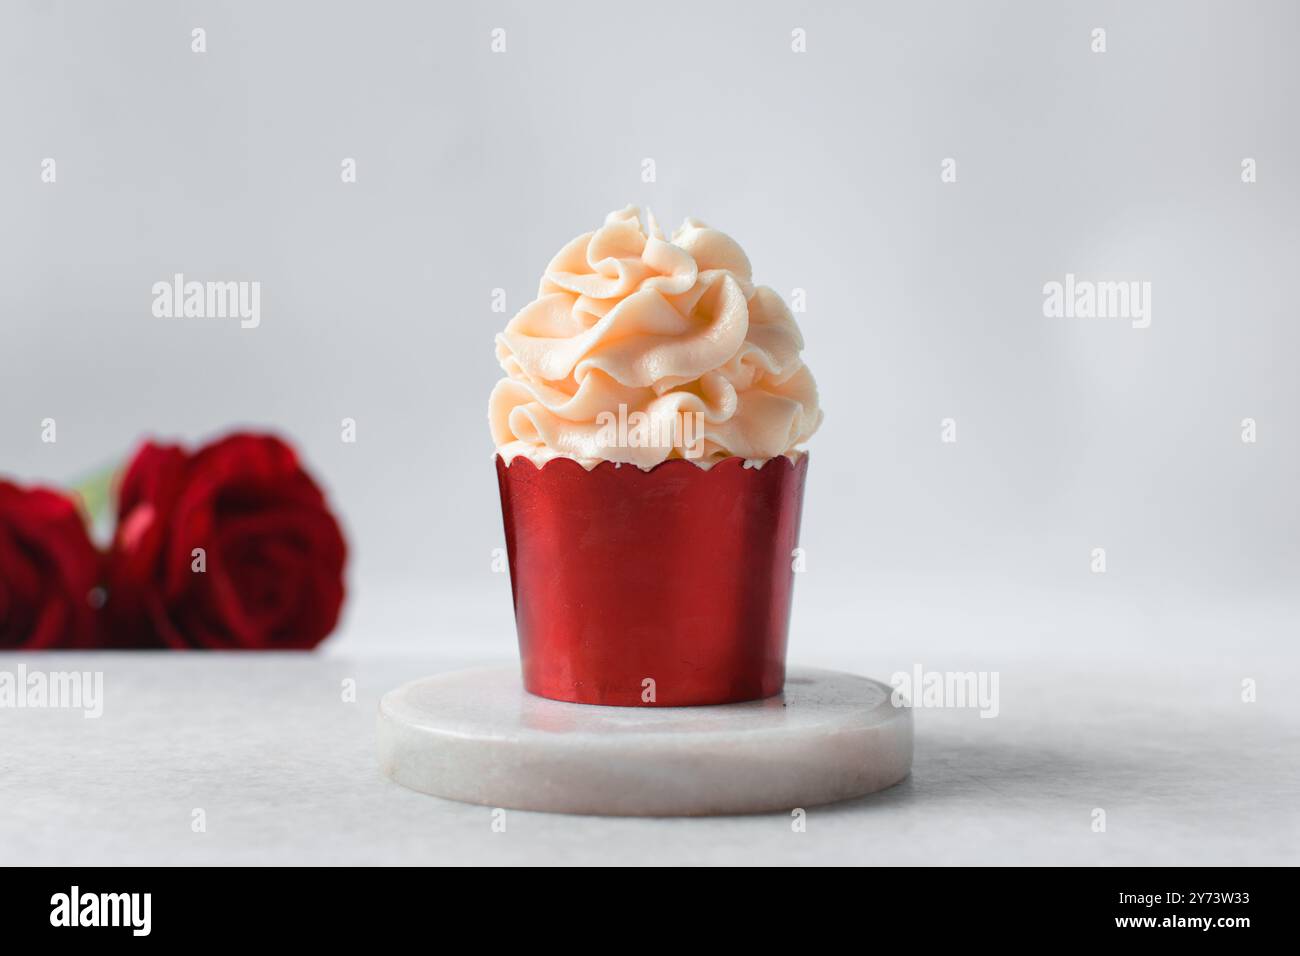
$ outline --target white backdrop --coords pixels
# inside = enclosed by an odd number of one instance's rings
[[[0,473],[68,483],[117,456],[144,434],[198,439],[240,424],[274,428],[297,442],[343,518],[353,546],[350,603],[330,653],[426,649],[498,657],[512,652],[508,580],[489,565],[501,537],[485,402],[495,380],[493,288],[505,288],[511,314],[531,297],[544,264],[563,243],[627,202],[648,205],[669,225],[691,214],[733,235],[750,254],[757,282],[807,293],[805,357],[821,387],[827,422],[814,440],[803,536],[809,567],[797,585],[793,656],[887,671],[912,661],[872,657],[879,640],[910,648],[929,666],[996,649],[1047,655],[1088,654],[1107,640],[1163,658],[1193,644],[1211,654],[1285,653],[1296,635],[1300,482],[1300,331],[1291,276],[1300,257],[1298,8],[1292,3],[1029,3],[842,5],[837,10],[787,3],[539,4],[12,3],[0,13]],[[199,279],[260,281],[262,324],[154,318],[150,286],[177,272]],[[1152,320],[1044,318],[1042,285],[1066,275],[1151,282]],[[58,420],[57,444],[40,442],[43,418]],[[357,443],[340,441],[341,418],[357,420]],[[941,442],[942,419],[956,420],[957,442]],[[1095,547],[1106,548],[1106,574],[1090,570]],[[1257,182],[1242,183],[1242,159],[1256,160]],[[1242,419],[1257,421],[1258,441],[1242,442]],[[206,30],[206,53],[191,52],[193,28]],[[356,159],[357,182],[340,181],[344,159]],[[940,181],[944,159],[956,160],[957,182]],[[41,182],[44,159],[56,160],[57,182]],[[1106,30],[1106,52],[1092,52],[1094,27]],[[505,53],[490,50],[493,29],[505,29]],[[792,51],[793,30],[805,30],[807,52]],[[644,159],[655,160],[656,182],[642,182]]]

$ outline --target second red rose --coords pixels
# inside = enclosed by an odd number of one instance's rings
[[[305,649],[317,645],[336,625],[344,594],[345,541],[320,489],[301,466],[293,449],[273,436],[237,433],[190,453],[180,447],[145,443],[128,466],[120,486],[116,531],[108,563],[109,592],[107,608],[114,645],[134,647],[164,646],[218,649]]]

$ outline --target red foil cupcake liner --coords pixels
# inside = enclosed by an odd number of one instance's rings
[[[782,691],[793,582],[793,553],[797,544],[808,456],[802,453],[796,463],[782,455],[752,469],[736,456],[704,469],[687,460],[669,460],[648,471],[604,461],[589,472],[571,459],[554,459],[540,468],[526,458],[496,459],[525,689],[538,696],[570,702],[622,706],[679,706],[729,703],[770,697]]]

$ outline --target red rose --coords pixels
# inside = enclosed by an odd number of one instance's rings
[[[235,434],[190,454],[179,447],[145,443],[131,463],[120,485],[117,529],[109,560],[108,609],[116,642],[123,645],[242,649],[306,649],[315,646],[335,627],[344,595],[345,541],[320,489],[301,467],[293,449],[270,435]]]
[[[76,502],[64,495],[42,488],[25,489],[0,479],[0,648],[40,649],[95,646],[98,616],[92,604],[101,569],[101,559],[88,535],[85,523]]]

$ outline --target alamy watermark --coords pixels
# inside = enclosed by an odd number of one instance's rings
[[[23,663],[14,671],[0,670],[0,709],[65,709],[82,710],[84,719],[97,719],[103,714],[103,671],[77,671],[57,672],[29,671]]]
[[[643,411],[628,411],[626,404],[620,403],[617,413],[602,410],[596,417],[598,443],[604,448],[668,448],[681,447],[683,456],[689,459],[701,458],[704,453],[705,417],[703,412],[680,412],[670,416],[654,417]]]
[[[999,688],[1000,672],[955,672],[925,671],[921,664],[916,663],[911,672],[895,672],[890,679],[890,685],[895,688],[890,698],[894,707],[979,709],[981,718],[996,718],[1000,711]]]
[[[50,900],[51,910],[49,920],[52,927],[113,927],[130,928],[134,937],[148,936],[151,931],[151,892],[103,893],[83,892],[79,886],[73,885],[67,893],[55,893]]]
[[[1129,318],[1133,328],[1145,329],[1151,325],[1151,281],[1096,281],[1076,278],[1075,274],[1067,272],[1063,282],[1052,280],[1043,285],[1043,316],[1050,318]]]
[[[164,280],[154,283],[151,289],[153,295],[152,314],[158,318],[194,318],[205,319],[238,318],[242,329],[257,328],[260,324],[261,283],[257,281],[186,281],[184,273],[176,273],[170,281]]]

